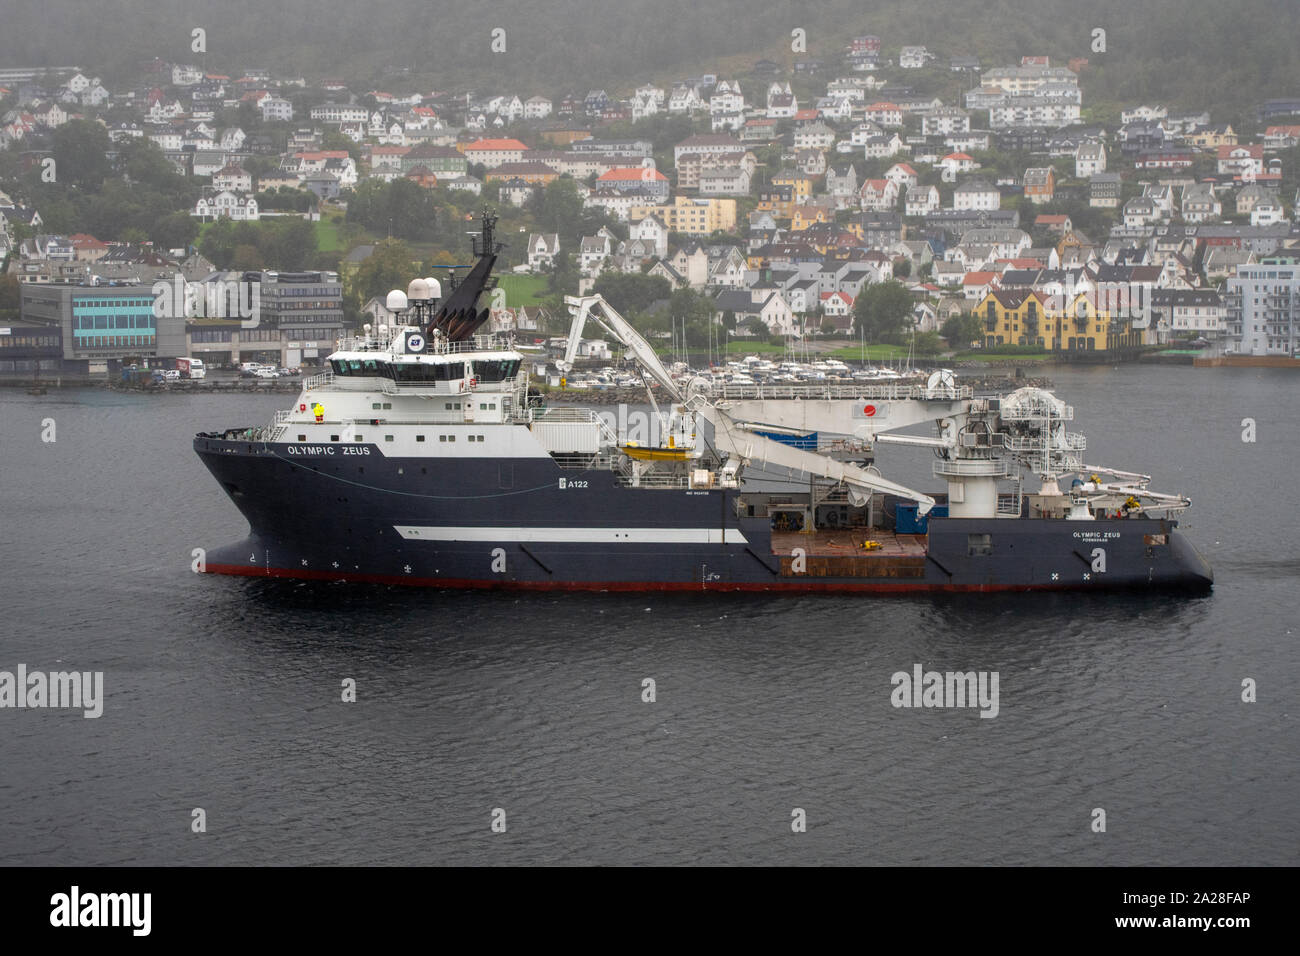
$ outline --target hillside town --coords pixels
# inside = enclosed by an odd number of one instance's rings
[[[708,73],[618,90],[572,91],[556,99],[526,89],[394,92],[258,69],[230,75],[187,63],[146,63],[135,85],[112,87],[84,68],[0,69],[0,152],[13,178],[0,178],[0,261],[17,299],[0,319],[0,373],[113,374],[122,364],[189,355],[231,366],[253,358],[291,367],[316,365],[358,322],[391,320],[379,291],[363,287],[368,262],[396,239],[392,219],[361,220],[361,205],[399,184],[458,216],[438,223],[458,235],[418,246],[412,269],[454,267],[472,207],[497,207],[512,235],[503,256],[505,294],[492,302],[493,331],[540,338],[558,330],[544,291],[559,275],[579,295],[629,276],[671,293],[689,289],[717,324],[738,339],[798,341],[925,338],[957,352],[1130,356],[1154,349],[1196,348],[1209,354],[1293,358],[1300,348],[1299,96],[1261,101],[1250,123],[1136,101],[1098,119],[1085,98],[1090,62],[1032,54],[1012,63],[993,63],[847,35],[838,58],[756,62],[739,76]],[[167,210],[168,235],[106,235],[62,212],[56,232],[39,188],[59,186],[58,136],[77,122],[106,133],[108,178],[131,181],[123,156],[160,155],[185,204]],[[312,255],[288,269],[244,242],[224,262],[210,254],[207,236],[236,223],[262,228],[293,219],[313,231]],[[871,288],[892,283],[907,290],[910,310],[902,327],[872,322]],[[579,201],[584,218],[546,229],[548,196]],[[256,283],[258,315],[251,315],[236,288]],[[328,226],[344,239],[328,249],[316,240]],[[670,308],[665,294],[633,311]]]

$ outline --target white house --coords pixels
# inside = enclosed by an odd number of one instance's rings
[[[651,243],[654,255],[664,259],[667,255],[669,232],[662,220],[652,214],[630,224],[629,239]]]
[[[917,185],[919,180],[917,171],[908,163],[896,163],[887,170],[884,175],[886,179],[893,181],[898,187],[913,187]]]
[[[992,211],[999,209],[1001,199],[999,191],[993,185],[982,179],[972,179],[961,184],[955,189],[953,199],[953,209],[963,211]]]
[[[530,271],[537,272],[553,266],[555,256],[560,252],[560,246],[557,234],[538,234],[534,233],[529,236],[527,248],[527,260]]]
[[[923,187],[913,186],[908,188],[905,195],[905,215],[911,217],[923,217],[940,208],[940,195],[938,189],[933,185]]]
[[[866,159],[890,158],[906,150],[906,146],[900,135],[896,132],[890,135],[880,135],[869,137],[863,150]]]
[[[277,122],[292,121],[294,113],[292,103],[284,98],[270,95],[261,98],[258,104],[264,122]]]
[[[1284,221],[1284,212],[1282,204],[1278,200],[1269,199],[1256,204],[1250,214],[1250,221],[1252,226],[1261,226],[1277,224]]]
[[[191,214],[204,221],[227,218],[237,221],[256,221],[260,218],[256,199],[249,195],[237,195],[227,190],[219,192],[207,191],[197,202]]]
[[[252,191],[253,182],[251,174],[235,163],[229,163],[213,174],[212,181],[213,188],[219,192],[248,193]]]
[[[609,231],[603,227],[594,236],[582,236],[579,249],[579,272],[585,276],[596,276],[600,271],[605,261],[613,252],[615,239]]]
[[[945,136],[957,133],[970,132],[970,117],[969,113],[958,107],[941,107],[922,114],[922,136]]]
[[[826,124],[819,121],[810,123],[795,130],[793,134],[793,144],[795,149],[812,149],[827,150],[834,144],[836,137],[836,132]]]
[[[552,101],[548,98],[539,95],[531,97],[524,102],[524,118],[528,120],[541,120],[552,114],[553,107]]]
[[[668,100],[668,111],[674,113],[688,113],[700,111],[706,107],[695,86],[679,85],[674,88]]]
[[[925,46],[903,46],[900,51],[898,65],[901,69],[916,69],[923,68],[929,60],[934,58],[934,55],[928,52]]]
[[[1079,179],[1089,179],[1094,175],[1106,171],[1107,156],[1104,144],[1099,143],[1080,143],[1075,152],[1075,176]]]
[[[943,157],[938,164],[941,171],[941,178],[946,182],[955,182],[958,174],[972,171],[980,168],[980,164],[969,155],[963,152],[954,152]]]

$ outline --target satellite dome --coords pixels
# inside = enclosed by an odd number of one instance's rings
[[[429,277],[424,280],[427,285],[429,293],[429,298],[434,299],[441,299],[441,285],[439,280],[433,277]]]
[[[427,300],[429,297],[429,288],[426,280],[420,278],[416,278],[410,282],[407,292],[407,297],[409,301],[414,302]]]
[[[407,295],[400,290],[394,290],[388,293],[386,300],[386,308],[390,311],[395,312],[402,311],[408,308],[408,302]]]

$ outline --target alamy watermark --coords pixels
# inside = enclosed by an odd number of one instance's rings
[[[242,328],[250,329],[260,326],[260,283],[236,280],[216,280],[198,283],[188,283],[179,273],[170,281],[160,279],[150,288],[154,298],[153,313],[156,318],[240,319]]]
[[[607,409],[600,410],[596,414],[605,425],[618,436],[621,443],[632,443],[647,447],[661,447],[664,439],[662,420],[647,410],[631,408],[625,403],[617,405],[617,410]]]
[[[0,708],[29,709],[81,709],[84,717],[89,719],[101,717],[103,711],[103,672],[57,671],[28,671],[26,664],[19,664],[15,671],[0,670]]]
[[[936,671],[924,671],[922,665],[918,663],[913,665],[912,672],[898,671],[892,675],[891,704],[896,708],[979,708],[981,718],[995,718],[999,712],[999,671],[940,672]]]
[[[59,928],[98,927],[131,927],[133,935],[139,937],[148,936],[151,931],[151,893],[100,893],[84,892],[74,884],[68,893],[58,893],[51,896],[50,925]]]

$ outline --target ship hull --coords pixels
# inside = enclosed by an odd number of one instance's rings
[[[562,468],[551,458],[390,458],[376,445],[298,446],[197,437],[194,449],[251,525],[247,539],[206,551],[204,570],[222,574],[449,588],[620,591],[741,591],[905,594],[1050,590],[1209,589],[1211,569],[1170,520],[1134,518],[1091,521],[933,518],[927,535],[892,553],[828,554],[783,541],[776,554],[768,518],[747,516],[737,502],[745,493],[734,489],[632,488],[610,471]]]

